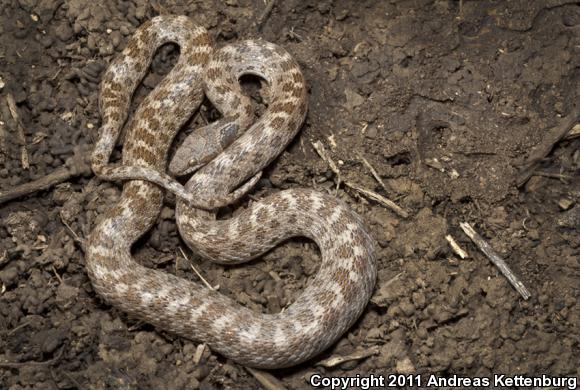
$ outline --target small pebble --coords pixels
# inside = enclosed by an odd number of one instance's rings
[[[46,336],[42,345],[42,352],[48,354],[52,353],[62,344],[64,337],[63,333],[58,329],[54,329],[44,332]]]
[[[16,267],[10,267],[0,271],[0,280],[3,284],[7,286],[11,286],[13,282],[15,282],[16,278],[20,275]]]
[[[161,212],[160,217],[161,219],[166,220],[170,220],[174,219],[175,213],[174,209],[166,206],[164,206]]]
[[[52,122],[52,115],[51,115],[46,112],[41,112],[40,115],[40,124],[44,127],[48,127]]]
[[[54,42],[54,40],[52,36],[48,35],[43,35],[39,40],[41,44],[45,49],[51,47]]]
[[[347,18],[349,14],[349,11],[347,10],[343,10],[341,11],[340,11],[336,14],[335,18],[337,21],[341,21]]]
[[[114,52],[114,48],[112,43],[108,42],[105,43],[99,47],[99,54],[102,56],[108,56],[113,54]]]
[[[411,316],[415,311],[415,306],[412,304],[408,298],[403,298],[399,306],[403,312],[406,316]]]
[[[52,155],[48,154],[44,155],[43,154],[42,161],[43,163],[49,166],[54,162],[54,157]]]
[[[122,40],[122,35],[120,31],[114,31],[110,34],[111,37],[111,41],[112,45],[116,48],[121,44]]]
[[[196,380],[201,380],[205,378],[209,375],[211,371],[210,367],[204,364],[202,364],[195,368],[195,369],[192,374],[194,378],[198,379]]]
[[[77,86],[77,88],[81,96],[89,96],[91,93],[90,89],[89,89],[81,83],[78,83]]]
[[[65,283],[61,283],[58,288],[56,294],[56,298],[55,302],[61,309],[65,309],[71,305],[75,302],[80,292],[80,289],[76,287],[68,285]]]
[[[82,70],[83,76],[89,81],[93,83],[98,83],[99,81],[99,76],[103,70],[104,66],[102,62],[98,61],[90,61]]]
[[[124,25],[119,28],[120,33],[124,35],[125,36],[127,36],[131,34],[131,32],[129,28],[126,26]]]
[[[96,50],[97,46],[97,39],[95,35],[94,34],[90,34],[87,39],[87,47],[92,51]]]
[[[415,307],[420,308],[420,309],[426,306],[426,299],[424,294],[421,292],[413,292],[412,297],[412,301]]]
[[[563,210],[567,210],[574,205],[574,201],[570,199],[566,198],[563,198],[558,201],[558,204],[562,211]]]
[[[73,31],[69,24],[65,22],[59,25],[55,30],[55,34],[57,38],[63,42],[66,42],[70,40],[73,36]]]

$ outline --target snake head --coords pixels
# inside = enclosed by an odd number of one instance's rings
[[[174,176],[183,176],[194,172],[209,162],[237,138],[238,134],[239,126],[228,118],[224,118],[205,126],[197,129],[187,136],[183,143],[177,149],[169,165],[169,173]]]

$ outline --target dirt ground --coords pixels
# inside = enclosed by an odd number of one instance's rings
[[[311,145],[321,140],[341,169],[341,179],[382,194],[409,212],[407,219],[343,186],[336,193],[364,218],[379,244],[378,280],[374,296],[358,322],[334,347],[299,367],[271,372],[287,388],[308,388],[308,378],[316,372],[340,377],[358,374],[436,373],[442,376],[488,376],[498,373],[579,376],[579,314],[580,204],[580,139],[567,137],[556,144],[524,186],[515,185],[526,158],[543,144],[553,128],[574,113],[579,96],[579,45],[580,9],[576,1],[557,0],[517,1],[278,1],[260,26],[257,22],[265,7],[263,0],[177,1],[0,0],[0,102],[11,93],[21,118],[30,167],[24,170],[18,133],[8,122],[9,110],[0,109],[0,192],[45,176],[66,164],[73,176],[62,184],[0,205],[0,389],[168,389],[257,388],[261,385],[248,370],[206,349],[196,357],[197,344],[140,322],[109,305],[95,293],[86,274],[84,255],[73,234],[86,238],[99,215],[119,198],[121,184],[96,180],[85,163],[101,123],[97,100],[100,75],[138,25],[160,13],[186,14],[209,30],[217,45],[257,36],[285,47],[299,63],[309,84],[309,114],[298,137],[266,173],[261,192],[305,186],[334,193],[337,178]],[[223,293],[258,311],[275,312],[291,303],[317,269],[319,259],[315,245],[305,240],[293,240],[251,263],[233,268],[209,264],[188,251],[200,272]],[[134,248],[140,263],[197,281],[186,260],[177,261],[181,242],[174,221],[174,198],[169,196],[156,226]],[[533,296],[526,302],[458,227],[461,222],[470,222],[512,268]],[[170,44],[160,50],[136,98],[137,102],[168,72],[179,51]],[[371,351],[373,355],[327,367],[319,365],[324,359]],[[452,235],[470,256],[462,260],[451,249],[444,236]],[[206,104],[191,126],[216,118],[216,111]],[[364,156],[386,183],[383,189],[361,161]]]

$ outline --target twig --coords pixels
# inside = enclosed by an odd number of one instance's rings
[[[83,388],[83,386],[74,378],[68,373],[65,371],[60,372],[65,376],[72,382],[76,385],[76,388]],[[52,374],[52,369],[51,372]],[[55,381],[56,383],[56,380]]]
[[[567,175],[555,173],[540,171],[536,171],[532,173],[532,176],[540,176],[557,179],[564,181],[573,179],[573,177],[569,175]]]
[[[266,5],[265,9],[263,11],[258,18],[256,24],[256,28],[259,32],[270,15],[273,8],[275,4],[276,0],[270,0]]]
[[[337,177],[337,186],[339,186],[341,181],[341,174],[339,169],[335,162],[332,159],[328,154],[324,146],[320,141],[316,141],[311,143],[314,148],[321,158],[329,165],[330,169],[334,172]]]
[[[331,357],[327,359],[321,361],[316,364],[327,368],[331,368],[341,364],[345,362],[356,360],[360,360],[377,354],[380,352],[380,347],[376,346],[358,351],[348,355]]]
[[[206,344],[204,343],[197,345],[193,360],[194,364],[199,364],[202,358],[206,348]]]
[[[523,166],[516,180],[516,184],[519,188],[526,183],[533,174],[539,164],[551,151],[556,143],[566,136],[578,121],[580,117],[580,107],[576,107],[572,111],[561,123],[549,131],[548,135],[545,138],[530,154],[527,159],[522,165]]]
[[[6,191],[0,191],[0,205],[6,202],[32,193],[38,191],[47,189],[57,184],[59,184],[77,175],[77,173],[73,172],[67,168],[62,167],[41,178],[15,187]]]
[[[530,298],[531,294],[523,284],[513,273],[506,263],[480,235],[467,223],[464,222],[459,225],[465,233],[476,245],[498,268],[525,300]]]
[[[51,265],[52,270],[54,274],[59,281],[59,284],[63,284],[63,280],[61,276],[58,273],[55,267],[53,266],[55,265]]]
[[[185,253],[181,247],[179,247],[179,249],[181,253],[184,258],[185,259],[190,262],[190,265],[192,269],[200,279],[206,286],[208,288],[211,290],[216,290],[210,283],[206,281],[206,279],[202,276],[200,272],[198,272],[196,268],[191,263],[190,259],[187,257]]]
[[[5,164],[6,161],[8,156],[8,152],[6,143],[7,137],[7,133],[5,123],[2,119],[2,117],[0,117],[0,164]]]
[[[145,324],[145,322],[137,319],[135,324],[127,328],[129,329],[126,329],[130,332],[132,332],[138,329]]]
[[[245,367],[247,371],[251,373],[254,377],[265,389],[270,390],[286,390],[286,386],[271,374],[270,373],[248,367]]]
[[[403,209],[395,203],[389,199],[375,192],[368,190],[350,182],[344,182],[346,186],[347,186],[359,192],[364,195],[368,198],[373,200],[381,204],[397,214],[398,215],[403,218],[408,218],[409,215],[408,212]]]
[[[86,253],[84,242],[84,240],[80,238],[77,234],[70,226],[65,220],[64,216],[63,218],[62,209],[59,213],[59,216],[63,224],[67,229],[69,233],[73,239],[80,247],[82,251]]]
[[[282,280],[278,274],[274,271],[270,271],[267,273],[271,276],[274,281],[279,282]]]
[[[580,124],[576,124],[568,133],[565,138],[566,139],[573,139],[579,137],[580,137]]]
[[[467,258],[468,256],[467,252],[460,247],[459,245],[451,235],[446,235],[446,239],[455,253],[463,259]]]
[[[0,368],[14,368],[31,367],[29,366],[36,367],[48,366],[57,362],[61,358],[63,354],[64,348],[59,351],[59,353],[52,359],[47,361],[41,362],[32,361],[26,362],[0,362]]]
[[[18,331],[18,330],[28,326],[32,323],[30,322],[26,322],[12,329],[5,335],[10,336],[11,336]]]
[[[397,204],[383,196],[373,191],[371,191],[351,182],[344,181],[343,183],[348,187],[383,205],[391,210],[403,218],[408,218],[408,212],[401,208]],[[330,168],[337,176],[337,188],[340,183],[340,170],[328,154],[322,143],[319,141],[312,143],[312,145],[322,159],[328,164]]]
[[[9,92],[6,96],[6,101],[8,105],[9,110],[14,121],[16,125],[18,140],[19,144],[20,142],[21,162],[22,166],[25,170],[29,169],[29,158],[27,149],[26,144],[26,140],[24,132],[24,128],[20,119],[14,98]]]
[[[359,158],[363,163],[369,170],[375,179],[382,187],[385,191],[388,191],[385,184],[382,179],[374,168],[362,155],[358,155]]]
[[[0,251],[0,266],[1,266],[8,261],[8,252],[5,248],[1,253]]]

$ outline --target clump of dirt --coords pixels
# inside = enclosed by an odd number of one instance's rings
[[[96,181],[85,165],[99,128],[98,87],[103,70],[140,24],[159,13],[187,14],[211,32],[217,45],[256,36],[284,46],[300,64],[309,84],[309,114],[299,136],[269,170],[261,188],[313,187],[321,191],[335,191],[337,178],[311,145],[322,140],[341,170],[341,179],[389,197],[411,214],[406,219],[343,186],[336,193],[363,217],[379,244],[379,276],[374,296],[360,320],[332,349],[295,368],[272,373],[288,388],[305,388],[313,372],[336,376],[399,373],[435,373],[440,375],[485,376],[502,373],[578,376],[578,291],[580,207],[580,152],[578,138],[564,138],[542,162],[528,182],[518,189],[515,179],[527,156],[545,140],[550,130],[575,111],[578,94],[577,30],[580,20],[577,3],[564,0],[529,2],[444,1],[424,2],[278,1],[262,23],[258,23],[265,6],[263,0],[197,1],[193,2],[6,0],[0,14],[0,194],[16,186],[43,177],[66,165],[75,172],[64,184],[0,205],[0,387],[10,389],[43,388],[257,388],[257,379],[245,369],[194,343],[137,321],[105,303],[94,291],[86,274],[81,243],[104,211],[118,200],[121,184]],[[277,312],[291,303],[317,269],[318,253],[313,243],[295,239],[254,262],[238,267],[222,267],[193,257],[198,269],[212,285],[256,311]],[[175,251],[182,244],[174,223],[174,204],[170,195],[156,225],[135,247],[135,257],[143,264],[196,281],[188,264]],[[473,224],[533,293],[526,302],[459,229],[460,221]],[[169,70],[179,50],[169,44],[160,50],[135,98],[137,104]],[[23,146],[3,102],[9,93],[14,98],[25,137]],[[376,352],[365,358],[346,361],[330,368],[316,364],[330,356],[345,356],[365,350]],[[445,236],[451,234],[470,255],[462,260],[448,246]],[[203,116],[213,119],[217,113],[207,104],[190,127],[201,125]],[[362,161],[363,156],[376,170],[386,186],[377,183]],[[24,145],[30,166],[22,163]]]

